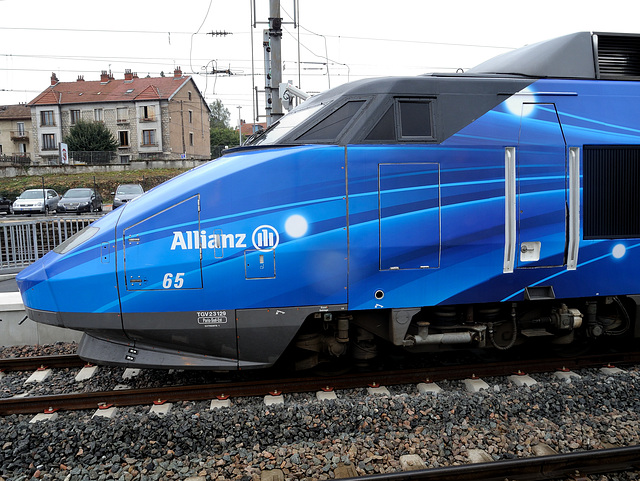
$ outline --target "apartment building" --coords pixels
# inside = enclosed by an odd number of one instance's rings
[[[30,108],[24,104],[16,105],[0,105],[0,159],[9,161],[13,159],[20,159],[25,160],[29,158],[31,154],[31,129],[32,125]]]
[[[51,77],[51,85],[29,103],[32,128],[34,161],[57,164],[59,144],[79,120],[103,122],[112,133],[118,143],[117,155],[120,162],[125,163],[135,159],[155,159],[164,160],[187,159],[210,159],[209,124],[210,110],[191,76],[184,76],[179,66],[172,77],[141,77],[127,69],[123,79],[115,79],[110,72],[102,71],[100,80],[86,81],[82,75],[74,82],[60,82],[54,72]]]

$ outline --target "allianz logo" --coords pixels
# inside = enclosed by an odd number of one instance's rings
[[[247,235],[243,233],[238,234],[215,232],[210,233],[205,230],[190,230],[186,231],[174,231],[170,250],[190,250],[232,248],[247,248]],[[275,249],[279,244],[279,233],[273,226],[267,225],[261,225],[254,230],[250,238],[253,246],[256,250],[267,252]]]

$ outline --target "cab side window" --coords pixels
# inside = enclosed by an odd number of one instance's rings
[[[343,130],[364,104],[364,100],[350,101],[341,106],[296,139],[298,141],[307,142],[330,141],[335,141],[340,135]]]
[[[428,100],[409,99],[405,100],[397,100],[397,109],[399,113],[400,121],[400,131],[399,140],[429,140],[433,139],[431,114],[431,102]]]
[[[366,137],[364,141],[383,142],[422,142],[435,140],[435,134],[433,126],[432,113],[433,99],[413,99],[415,98],[400,99],[396,98],[393,103],[387,110]]]

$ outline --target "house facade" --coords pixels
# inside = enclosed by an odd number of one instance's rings
[[[129,70],[125,71],[124,79],[116,79],[104,70],[99,81],[87,81],[81,76],[74,82],[60,82],[54,72],[51,78],[51,85],[28,104],[31,110],[34,160],[43,163],[57,163],[59,159],[58,147],[70,130],[79,120],[103,122],[118,142],[117,161],[123,163],[139,159],[175,160],[180,159],[211,159],[209,137],[209,108],[191,76],[183,76],[181,69],[176,68],[173,77],[153,77],[140,78]]]
[[[16,105],[0,105],[0,160],[28,160],[32,155],[31,142],[32,132],[32,125],[30,108],[24,104]]]

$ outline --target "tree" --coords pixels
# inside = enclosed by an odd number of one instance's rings
[[[211,111],[210,118],[210,124],[211,128],[230,128],[230,113],[228,109],[224,107],[223,103],[217,98],[210,106]]]
[[[71,128],[68,135],[64,137],[64,141],[68,146],[69,151],[117,151],[118,142],[103,122],[89,122],[80,120]]]
[[[239,136],[238,131],[230,128],[214,128],[212,127],[210,131],[210,142],[213,152],[214,146],[237,146],[239,143]]]

